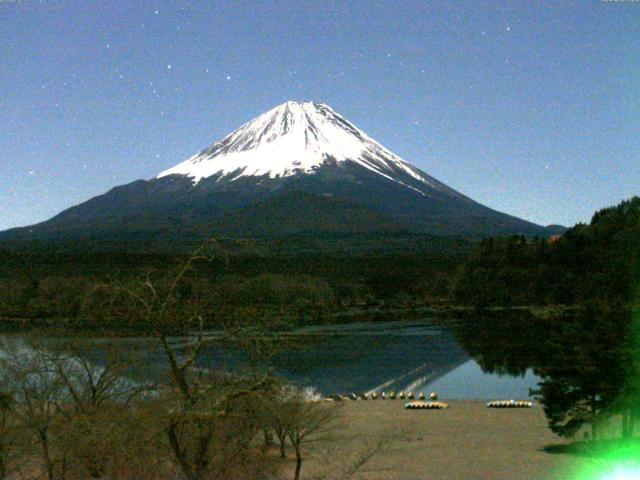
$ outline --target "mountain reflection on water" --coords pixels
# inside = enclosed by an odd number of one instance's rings
[[[529,370],[536,362],[535,338],[545,331],[525,319],[485,318],[467,317],[449,322],[446,327],[426,321],[395,321],[309,327],[298,330],[287,336],[286,346],[279,348],[265,363],[278,374],[300,385],[312,387],[322,394],[383,391],[438,391],[442,398],[460,399],[521,398],[529,396],[529,389],[537,387],[538,378]],[[129,375],[136,381],[161,381],[166,362],[159,344],[154,338],[117,338],[117,342],[136,360],[130,362]],[[203,352],[197,363],[198,368],[221,368],[236,370],[247,367],[250,362],[246,355],[234,348],[210,345]],[[100,345],[114,340],[103,338],[86,339],[96,348],[87,349],[94,365],[104,364]],[[28,337],[11,336],[10,341],[28,344]],[[44,344],[52,348],[61,340],[50,338]],[[188,343],[186,338],[176,338],[171,340],[176,345]]]

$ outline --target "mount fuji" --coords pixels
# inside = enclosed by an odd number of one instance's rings
[[[401,232],[478,235],[504,234],[549,235],[552,230],[483,206],[425,173],[393,153],[371,138],[325,104],[288,101],[262,114],[188,159],[148,180],[141,180],[119,187],[62,212],[44,223],[1,233],[0,238],[119,238],[165,235],[172,237],[221,235],[278,237],[285,235],[347,233]]]

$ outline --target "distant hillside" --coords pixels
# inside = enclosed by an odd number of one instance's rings
[[[335,198],[329,195],[316,195],[300,191],[294,191],[281,195],[272,197],[245,208],[223,216],[211,224],[210,231],[215,235],[250,237],[279,237],[283,236],[378,233],[383,234],[408,232],[408,227],[402,227],[399,223],[354,202]]]

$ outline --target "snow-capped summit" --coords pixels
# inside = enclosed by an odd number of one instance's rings
[[[407,175],[431,188],[453,191],[420,171],[368,136],[324,103],[287,101],[249,121],[227,136],[178,165],[160,173],[157,178],[175,174],[189,176],[196,184],[203,179],[216,176],[218,180],[234,181],[242,177],[259,177],[280,178],[302,173],[312,174],[324,164],[333,163],[352,162],[390,180],[423,194],[422,190],[403,181],[402,176]]]

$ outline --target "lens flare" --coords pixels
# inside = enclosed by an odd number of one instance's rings
[[[633,466],[620,466],[616,467],[613,471],[606,473],[600,477],[600,480],[636,480],[640,479],[640,466],[637,465]]]
[[[640,480],[640,442],[636,439],[633,440],[616,442],[608,442],[608,447],[603,447],[602,444],[595,450],[588,448],[583,451],[585,455],[584,461],[580,465],[579,470],[566,477],[575,480]]]

